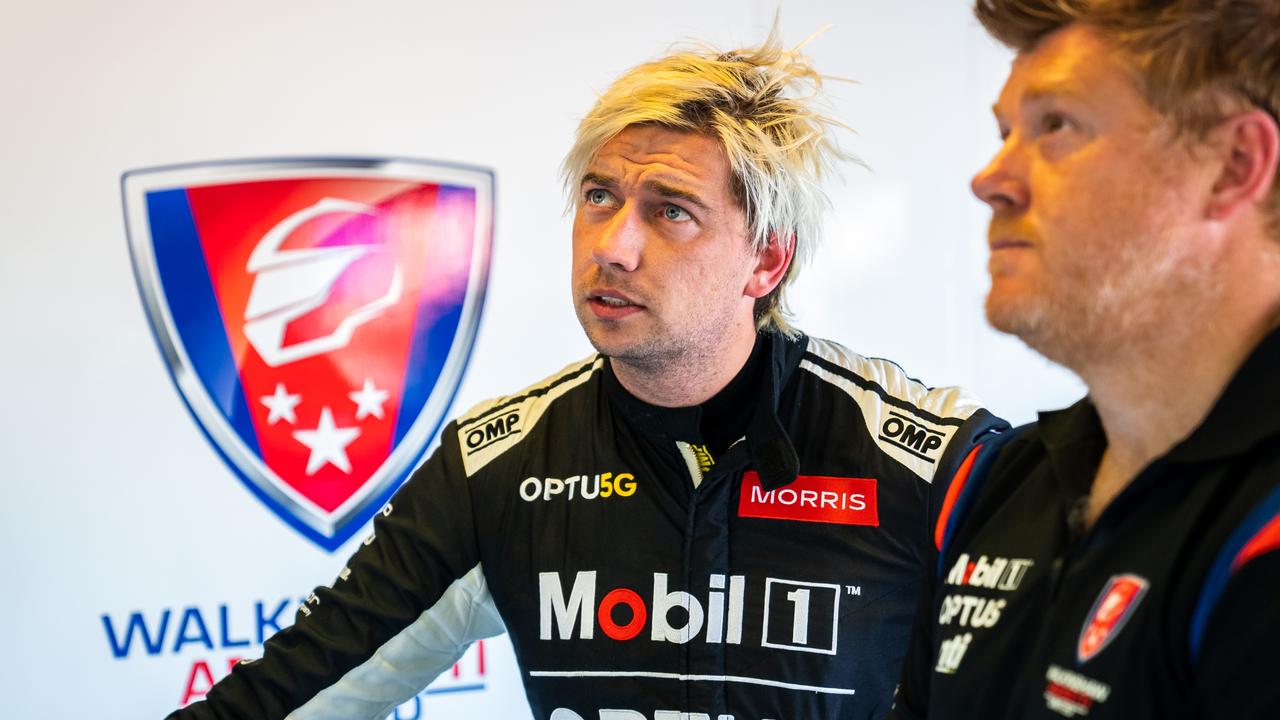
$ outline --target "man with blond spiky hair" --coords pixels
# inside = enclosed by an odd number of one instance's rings
[[[372,534],[331,587],[316,590],[291,627],[267,641],[263,660],[240,665],[201,702],[174,715],[187,718],[381,718],[451,665],[471,642],[506,630],[512,638],[533,716],[540,720],[776,720],[881,718],[887,712],[924,569],[935,558],[927,531],[946,490],[932,481],[953,476],[956,464],[986,432],[1004,425],[957,388],[926,388],[891,362],[864,358],[832,343],[803,336],[784,320],[783,291],[819,238],[823,173],[840,155],[831,136],[832,122],[814,109],[822,78],[798,50],[785,51],[774,34],[762,47],[731,51],[689,50],[638,66],[605,91],[582,124],[564,169],[574,211],[572,289],[577,316],[598,353],[522,391],[480,404],[444,428],[441,446],[379,514]]]
[[[1280,716],[1280,413],[1280,115],[1280,4],[1274,0],[978,0],[977,15],[989,32],[1018,52],[994,110],[1004,146],[972,182],[973,192],[991,207],[988,320],[1078,374],[1089,388],[1086,399],[978,448],[952,483],[936,531],[941,556],[932,592],[923,600],[893,717],[937,720],[1026,718],[1274,720]]]

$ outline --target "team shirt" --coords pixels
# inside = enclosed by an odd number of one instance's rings
[[[1066,410],[1041,414],[1039,422],[971,451],[950,489],[934,535],[942,554],[922,604],[893,719],[1029,718],[1275,720],[1280,715],[1280,455],[1280,331],[1264,340],[1235,376],[1199,428],[1136,476],[1086,532],[1080,517],[1106,443],[1096,411],[1087,398]]]

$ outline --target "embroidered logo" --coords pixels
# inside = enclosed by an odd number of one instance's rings
[[[1090,660],[1105,648],[1123,628],[1138,606],[1150,585],[1145,578],[1131,574],[1113,575],[1094,604],[1080,634],[1077,647],[1077,661],[1082,664]]]
[[[851,525],[879,526],[876,487],[876,479],[814,476],[800,476],[793,482],[782,488],[766,491],[755,471],[747,471],[743,477],[738,511],[740,517],[744,517]]]

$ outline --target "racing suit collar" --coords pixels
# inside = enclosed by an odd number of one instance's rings
[[[778,402],[782,391],[798,366],[807,343],[807,337],[789,338],[777,332],[761,332],[756,343],[764,344],[767,363],[759,388],[749,403],[755,406],[742,409],[751,415],[746,427],[746,445],[751,457],[751,462],[766,490],[780,487],[792,482],[798,474],[798,456],[777,415]],[[652,405],[637,398],[625,389],[612,370],[610,363],[604,364],[603,383],[609,399],[637,430],[672,443],[678,442],[699,443],[701,439],[702,406],[671,408]]]

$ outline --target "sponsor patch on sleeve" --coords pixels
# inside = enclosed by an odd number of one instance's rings
[[[869,478],[850,478],[801,475],[786,487],[765,491],[756,472],[748,471],[743,476],[738,513],[742,517],[849,525],[878,526],[877,480]]]

